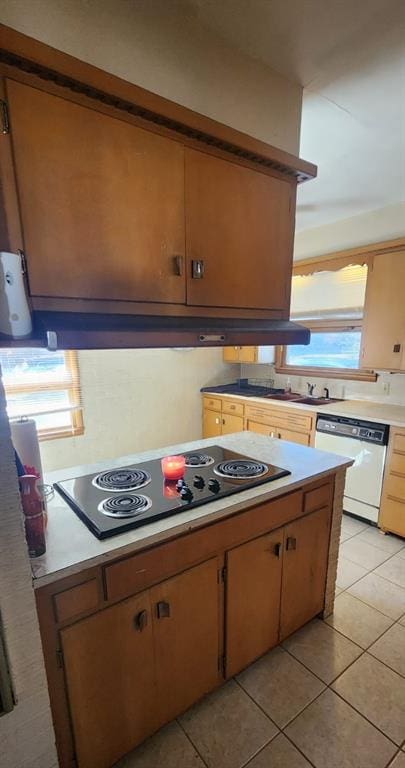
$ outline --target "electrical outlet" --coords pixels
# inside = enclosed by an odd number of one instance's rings
[[[390,393],[390,382],[386,381],[383,384],[383,392],[385,395],[389,395]]]

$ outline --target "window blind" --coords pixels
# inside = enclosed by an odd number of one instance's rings
[[[367,265],[351,265],[336,271],[330,271],[316,272],[309,275],[298,275],[292,277],[291,316],[294,320],[327,319],[362,319],[368,270]]]

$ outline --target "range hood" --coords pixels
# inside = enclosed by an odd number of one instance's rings
[[[307,328],[288,320],[179,317],[145,316],[36,311],[34,315],[34,333],[39,346],[44,346],[51,350],[62,349],[160,348],[181,347],[218,347],[238,345],[268,345],[309,344],[310,332]]]

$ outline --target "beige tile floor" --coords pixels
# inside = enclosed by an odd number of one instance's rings
[[[384,536],[368,525],[344,515],[334,614],[325,621],[315,619],[221,688],[205,698],[118,763],[116,768],[311,768],[405,768],[405,541],[392,536]]]

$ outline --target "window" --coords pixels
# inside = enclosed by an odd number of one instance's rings
[[[78,365],[76,352],[68,351],[51,352],[40,349],[24,349],[4,349],[0,351],[0,361],[7,402],[7,411],[10,419],[26,417],[34,418],[36,422],[39,438],[44,439],[81,434],[83,433],[83,426]]]
[[[339,269],[319,271],[310,274],[294,275],[292,281],[291,318],[307,326],[311,331],[311,340],[309,345],[295,345],[278,348],[276,372],[338,378],[376,380],[375,373],[360,369],[361,339],[362,321],[367,275],[367,265],[350,265]]]
[[[310,344],[306,346],[302,345],[286,347],[285,360],[286,365],[302,368],[314,367],[318,368],[347,369],[355,369],[359,367],[361,332],[360,328],[345,328],[347,329],[312,330]]]

